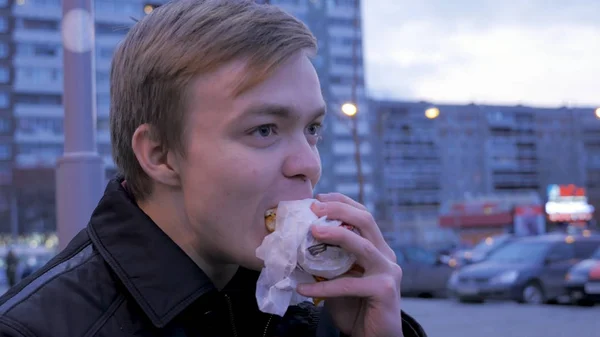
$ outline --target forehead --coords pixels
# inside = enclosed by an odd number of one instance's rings
[[[252,106],[270,104],[287,107],[291,111],[297,114],[311,113],[323,107],[324,103],[317,74],[306,53],[298,52],[282,63],[263,81],[238,95],[235,92],[241,80],[248,76],[246,60],[236,60],[221,67],[211,74],[204,75],[195,82],[192,88],[192,95],[197,106],[202,110],[217,113],[220,121],[226,122],[239,118],[248,107]],[[206,114],[204,117],[209,118]]]

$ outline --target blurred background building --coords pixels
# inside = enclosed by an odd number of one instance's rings
[[[0,106],[2,117],[3,142],[0,146],[0,175],[3,186],[0,205],[3,209],[0,230],[4,232],[20,233],[53,231],[56,227],[55,218],[55,164],[63,150],[63,109],[62,105],[63,77],[63,62],[60,25],[62,12],[60,0],[17,0],[0,2],[3,7],[0,22],[0,55],[2,59],[0,69]],[[109,68],[114,48],[127,32],[126,28],[133,23],[131,17],[143,16],[143,3],[138,1],[94,0],[96,13],[96,58],[98,150],[104,158],[109,172],[114,171],[111,156],[108,123],[109,97]]]
[[[600,207],[600,121],[592,108],[538,108],[522,106],[460,105],[443,105],[421,102],[368,100],[365,93],[361,4],[354,0],[258,0],[276,5],[298,17],[310,27],[319,41],[319,54],[314,60],[328,106],[329,113],[320,150],[323,161],[323,176],[317,191],[337,191],[358,199],[361,184],[364,191],[364,202],[375,214],[388,240],[397,239],[400,231],[406,241],[427,235],[429,242],[446,242],[453,234],[452,226],[440,227],[440,216],[465,200],[495,200],[509,208],[505,200],[520,198],[536,200],[536,204],[547,202],[547,187],[552,184],[583,186],[591,204]],[[53,232],[56,228],[55,209],[55,164],[63,150],[62,53],[60,29],[61,9],[60,0],[0,0],[0,233]],[[98,149],[106,164],[108,177],[115,173],[111,155],[108,117],[109,109],[109,67],[114,50],[136,18],[148,14],[164,1],[96,0],[95,5],[96,15],[96,82]],[[351,131],[357,129],[363,179],[359,179],[355,153],[356,143]],[[352,118],[342,114],[343,103],[353,103],[359,112]]]
[[[377,116],[373,130],[378,136],[376,147],[380,150],[377,163],[378,183],[380,214],[391,237],[400,232],[410,232],[416,226],[422,231],[428,228],[439,235],[439,214],[448,212],[450,205],[459,200],[515,200],[503,211],[511,212],[510,208],[523,203],[523,198],[530,200],[524,204],[541,205],[547,198],[548,186],[554,184],[584,186],[586,195],[594,207],[600,206],[598,191],[598,153],[600,138],[600,122],[593,108],[537,108],[522,106],[458,105],[435,105],[425,102],[375,101],[371,102],[371,111]]]

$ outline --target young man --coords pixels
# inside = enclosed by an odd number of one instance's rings
[[[339,336],[425,336],[418,324],[400,310],[400,269],[372,217],[363,206],[339,194],[321,195],[312,211],[353,225],[360,230],[361,236],[339,227],[313,231],[315,236],[325,242],[338,245],[355,254],[365,273],[297,288],[305,296],[326,298],[324,310],[308,304],[291,307],[283,318],[259,312],[255,297],[255,286],[262,264],[254,252],[267,234],[263,214],[281,201],[310,198],[322,170],[317,148],[325,107],[316,73],[309,59],[317,47],[313,36],[302,23],[274,7],[241,0],[185,0],[166,4],[134,25],[114,55],[111,76],[111,129],[114,159],[123,176],[110,182],[87,227],[49,264],[10,291],[0,301],[0,336],[107,336]]]

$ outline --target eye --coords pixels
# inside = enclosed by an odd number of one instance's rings
[[[314,136],[319,136],[322,128],[322,124],[320,123],[314,123],[308,126],[306,131],[309,135]]]
[[[266,138],[276,133],[275,130],[275,125],[271,124],[267,124],[259,126],[253,130],[252,134],[254,134],[260,137],[265,138]]]

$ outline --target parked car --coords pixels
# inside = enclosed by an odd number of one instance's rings
[[[443,262],[437,253],[418,246],[404,246],[395,249],[398,263],[403,268],[402,288],[402,294],[408,296],[431,297],[446,297],[446,284],[451,275],[454,270],[447,262]]]
[[[514,238],[514,236],[510,234],[499,234],[501,235],[489,236],[470,249],[461,250],[454,253],[452,257],[456,260],[457,265],[461,266],[480,262],[484,260],[492,253],[498,249],[511,242]]]
[[[593,256],[578,263],[571,268],[565,278],[565,286],[573,303],[580,305],[592,305],[596,303],[600,303],[600,247],[591,255]]]
[[[466,266],[454,273],[448,283],[448,289],[450,293],[461,301],[483,301],[487,299],[509,299],[524,303],[538,304],[556,300],[567,293],[564,284],[564,278],[571,267],[580,261],[589,257],[600,245],[600,236],[577,236],[562,234],[547,234],[545,235],[519,238],[493,252],[487,259],[479,263]]]

